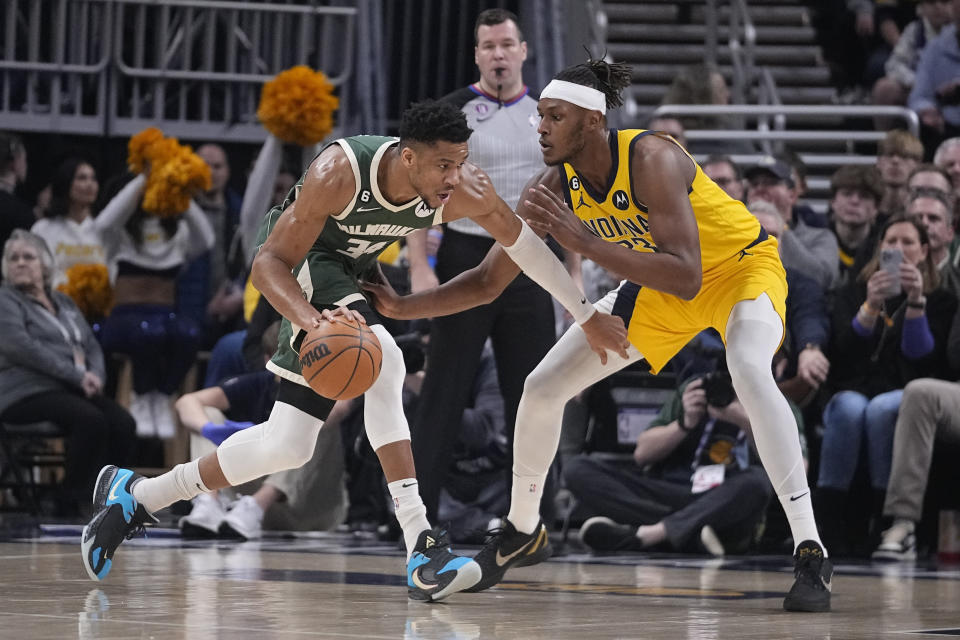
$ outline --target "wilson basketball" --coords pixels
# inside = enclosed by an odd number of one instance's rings
[[[351,318],[337,316],[333,322],[324,321],[317,327],[308,332],[301,345],[299,355],[303,376],[314,391],[323,396],[334,400],[349,399],[361,395],[371,387],[380,372],[382,357],[381,345],[373,332],[366,324],[362,324]]]

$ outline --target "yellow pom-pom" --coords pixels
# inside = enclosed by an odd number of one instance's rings
[[[150,164],[142,205],[146,212],[162,217],[173,217],[182,214],[188,207],[191,196],[199,191],[211,189],[211,171],[204,160],[195,154],[189,146],[181,145],[176,138],[166,138],[158,129],[150,128],[131,138],[129,162],[132,170],[141,172]]]
[[[339,107],[339,99],[333,95],[333,86],[322,72],[313,70],[306,66],[300,65],[282,72],[263,86],[257,116],[265,128],[280,140],[302,146],[313,145],[325,138],[333,129],[333,112]]]
[[[58,290],[69,296],[75,303],[88,321],[93,322],[102,319],[107,316],[112,308],[114,299],[113,292],[106,266],[101,264],[77,264],[68,268],[66,272],[67,282],[59,286]]]
[[[163,139],[163,134],[157,127],[149,127],[130,138],[128,145],[128,163],[131,171],[137,173],[141,173],[144,169],[148,149],[158,141]]]

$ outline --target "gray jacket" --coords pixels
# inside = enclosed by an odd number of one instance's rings
[[[13,287],[3,285],[0,289],[0,414],[16,402],[42,392],[62,390],[72,390],[82,393],[83,372],[74,365],[73,348],[60,329],[52,320],[44,308]],[[99,344],[82,314],[70,298],[54,290],[50,297],[58,311],[57,317],[71,335],[77,336],[86,360],[86,369],[105,379],[104,357]]]
[[[824,291],[829,291],[837,281],[839,272],[839,251],[836,237],[831,230],[808,226],[801,221],[797,221],[796,225],[778,238],[781,246],[781,259],[785,268],[793,269],[817,281]]]

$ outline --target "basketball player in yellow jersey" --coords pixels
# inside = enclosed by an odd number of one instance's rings
[[[771,361],[783,337],[787,286],[775,243],[743,205],[726,195],[673,139],[659,132],[606,129],[605,109],[623,104],[619,93],[630,81],[629,66],[593,61],[563,70],[541,93],[539,134],[547,169],[528,184],[527,197],[518,207],[518,213],[536,233],[550,234],[563,245],[626,279],[619,288],[597,303],[598,310],[623,317],[631,344],[628,361],[615,357],[602,364],[594,355],[579,328],[571,328],[527,378],[516,422],[513,496],[505,528],[475,557],[484,574],[474,591],[496,584],[508,567],[534,564],[549,554],[549,543],[538,510],[544,479],[556,452],[565,400],[629,363],[645,357],[655,373],[699,331],[713,326],[725,339],[727,363],[737,395],[749,415],[756,446],[787,515],[795,542],[795,582],[784,602],[784,609],[796,611],[829,611],[832,568],[817,534],[794,418],[772,375]],[[400,299],[382,287],[374,288],[379,307],[388,315],[438,315],[490,300],[517,271],[496,246],[481,265],[436,289]]]

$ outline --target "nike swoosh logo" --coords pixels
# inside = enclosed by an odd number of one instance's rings
[[[413,483],[404,484],[400,485],[403,487],[401,488],[406,488],[417,485],[417,482],[411,482]]]
[[[120,488],[129,476],[129,474],[121,474],[113,486],[109,495],[109,500],[118,500],[116,493]]]
[[[438,584],[431,585],[423,582],[420,578],[421,567],[416,568],[411,575],[411,579],[418,588],[424,590],[430,590],[435,589],[440,585]]]
[[[366,212],[379,210],[382,208],[380,207],[373,207],[371,208],[359,208],[355,211],[359,212]]]
[[[505,556],[501,554],[499,548],[497,551],[495,557],[496,564],[500,567],[504,566],[508,562],[513,558],[524,551],[533,544],[539,540],[541,536],[538,536],[532,539],[527,543],[519,548],[515,551]]]
[[[804,492],[804,493],[797,496],[791,496],[790,498],[790,502],[795,501],[805,496],[809,492]]]

